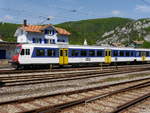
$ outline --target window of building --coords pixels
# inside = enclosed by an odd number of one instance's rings
[[[52,40],[53,44],[55,44],[55,39]]]
[[[44,32],[45,34],[54,35],[55,34],[55,30],[45,30]]]
[[[52,44],[52,39],[50,39],[50,44]]]
[[[44,39],[44,43],[47,44],[48,43],[48,39]]]
[[[20,35],[23,35],[23,30],[20,30]]]
[[[55,33],[55,30],[53,30],[52,35],[56,34]]]
[[[87,56],[87,51],[85,50],[81,50],[81,56]]]
[[[35,40],[35,43],[39,43],[39,39],[37,37]]]
[[[44,49],[37,49],[36,52],[36,56],[45,56],[45,52]]]
[[[32,41],[32,43],[35,43],[35,38],[33,38]]]
[[[103,51],[102,50],[98,50],[97,52],[97,56],[103,56]]]
[[[48,34],[48,30],[45,30],[45,34]]]
[[[89,56],[95,56],[95,50],[90,50],[89,52]]]
[[[40,43],[42,43],[42,39],[40,37],[39,42]]]
[[[53,35],[53,30],[49,30],[48,33],[49,35]]]

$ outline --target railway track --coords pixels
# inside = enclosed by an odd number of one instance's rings
[[[37,74],[34,75],[30,73],[31,74],[23,75],[25,74],[18,76],[20,75],[10,76],[0,76],[0,79],[3,84],[3,85],[0,86],[2,87],[19,86],[24,85],[37,84],[55,82],[66,81],[73,80],[84,79],[88,78],[99,77],[115,75],[115,74],[117,75],[127,73],[135,72],[139,71],[138,72],[142,71],[149,70],[149,67],[144,67],[146,66],[138,68],[137,67],[123,68],[117,69],[119,70],[115,70],[109,71],[111,70],[102,71],[97,69],[95,70],[89,70],[75,71],[59,72],[40,74],[37,75]]]
[[[17,86],[21,87],[25,85],[37,84],[46,83],[56,82],[73,80],[77,80],[89,78],[98,77],[105,77],[110,76],[116,74],[121,74],[133,72],[149,70],[149,67],[147,66],[143,66],[141,67],[137,66],[135,67],[120,68],[117,70],[107,70],[108,68],[105,70],[101,71],[100,68],[93,69],[87,70],[66,71],[62,72],[52,72],[45,74],[44,73],[42,77],[41,74],[42,73],[36,74],[32,73],[18,74],[17,75],[13,74],[11,76],[9,75],[4,75],[0,76],[0,78],[4,83],[5,81],[5,85],[2,85],[0,88],[8,88],[13,86]],[[27,98],[23,98],[13,99],[9,101],[0,101],[0,110],[2,105],[5,109],[6,105],[8,107],[8,111],[5,112],[7,112],[11,111],[13,107],[14,108],[17,109],[14,104],[15,103],[20,107],[17,111],[22,112],[20,109],[21,107],[24,109],[23,111],[24,112],[26,112],[26,107],[24,108],[24,105],[24,104],[28,106],[29,105],[34,106],[37,110],[41,109],[41,108],[45,110],[45,104],[44,106],[34,103],[34,102],[39,99],[48,98],[52,98],[56,96],[65,96],[66,98],[66,95],[77,92],[82,92],[86,90],[80,90],[78,91],[68,92],[53,94],[46,95],[48,94],[37,96],[32,96]],[[104,87],[107,88],[111,86],[117,86],[113,84],[114,85],[108,85]],[[44,103],[49,107],[49,102],[45,102],[41,101]],[[35,109],[28,109],[27,111],[31,112],[32,110],[36,110]],[[146,78],[142,80],[148,80],[150,79]],[[30,102],[34,104],[28,104],[28,102]],[[94,88],[91,89],[87,89],[92,91]],[[127,82],[126,82],[127,84],[129,83]],[[33,100],[32,102],[30,101]],[[57,104],[59,103],[54,103]],[[137,81],[139,81],[138,79]],[[22,92],[21,90],[20,92]],[[18,91],[17,93],[19,93]],[[62,97],[58,97],[60,98]],[[9,107],[10,106],[12,107]],[[37,107],[38,106],[40,107]],[[1,113],[1,110],[0,112]],[[23,105],[23,107],[22,106]]]
[[[149,97],[146,99],[145,99],[141,98],[141,101],[139,101],[133,105],[128,107],[128,108],[122,111],[122,113],[149,113],[150,111],[150,97]],[[146,95],[145,97],[146,98]]]
[[[27,73],[31,73],[46,72],[51,72],[49,71],[54,72],[70,71],[81,70],[85,70],[89,69],[89,70],[93,69],[97,69],[101,67],[94,66],[90,67],[86,66],[88,67],[60,67],[62,68],[59,67],[51,69],[37,69],[29,70],[31,69],[26,70],[28,69],[22,70],[17,70],[13,69],[9,70],[0,70],[0,75],[3,74],[12,74]],[[108,67],[108,66],[103,66],[103,69],[108,69]],[[113,66],[109,66],[111,68],[115,67]]]
[[[149,79],[137,80],[132,80],[124,82],[116,83],[102,86],[102,87],[89,88],[85,89],[71,91],[59,93],[59,94],[41,96],[37,97],[33,97],[21,99],[10,101],[4,102],[0,102],[0,113],[5,113],[5,112],[9,113],[22,112],[20,113],[26,112],[30,113],[35,112],[48,112],[46,113],[53,112],[78,112],[83,113],[89,110],[90,112],[91,110],[98,111],[103,110],[107,111],[112,112],[116,110],[117,106],[125,103],[144,95],[150,93],[150,77]],[[103,108],[95,108],[90,106],[97,106],[95,105],[101,106],[100,102],[101,103],[105,103],[106,103],[106,108],[108,109],[104,109],[102,104]],[[115,106],[117,104],[113,103],[114,101],[105,101],[110,99],[112,98],[120,103]],[[112,106],[110,106],[110,102],[111,102],[112,102]],[[119,99],[124,99],[120,101]],[[99,104],[97,104],[97,100],[98,102]],[[85,107],[85,110],[84,108],[81,107]],[[109,102],[109,103],[107,103],[105,102]],[[127,96],[122,96],[125,95]],[[113,97],[115,96],[116,98]]]
[[[83,113],[89,112],[93,113],[91,112],[97,113],[95,112],[108,113],[117,113],[123,111],[127,108],[137,103],[142,101],[142,100],[150,97],[150,81],[147,82],[138,84],[117,90],[108,92],[109,93],[99,94],[101,95],[92,96],[85,98],[73,101],[64,103],[62,104],[56,105],[51,108],[45,108],[36,110],[36,112],[59,112],[64,113],[68,112],[74,113],[78,112]],[[76,107],[71,107],[74,106]],[[32,112],[34,112],[33,110]]]
[[[142,101],[143,101],[148,98],[150,98],[150,91],[149,93],[145,93],[145,95],[140,96],[130,101],[129,101],[126,103],[119,106],[112,112],[110,113],[117,113],[122,111],[126,111],[126,109],[136,104],[141,102]]]
[[[138,65],[122,65],[114,66],[104,65],[103,67],[99,66],[98,68],[98,66],[94,67],[77,67],[71,68],[73,67],[69,67],[57,68],[59,67],[52,69],[44,69],[38,70],[40,69],[28,70],[17,70],[13,69],[9,70],[0,70],[0,75],[5,74],[13,74],[28,73],[32,73],[47,72],[51,72],[49,71],[53,72],[57,72],[70,71],[75,71],[86,70],[101,69],[107,70],[107,69],[111,70],[110,69],[120,68],[129,67],[144,67],[145,66],[150,67],[150,64],[142,64]]]

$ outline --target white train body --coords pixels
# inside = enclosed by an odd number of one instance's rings
[[[57,64],[61,65],[72,64],[91,63],[104,63],[123,62],[135,62],[133,61],[139,62],[143,62],[150,61],[150,49],[143,49],[127,48],[123,48],[107,47],[93,46],[89,46],[69,45],[62,45],[38,44],[19,44],[21,45],[17,45],[15,54],[12,58],[12,63],[16,65],[40,65],[45,64],[43,65],[50,64]]]

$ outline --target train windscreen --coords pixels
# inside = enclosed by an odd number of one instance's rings
[[[15,55],[18,54],[20,54],[21,48],[19,45],[18,47],[16,47],[15,51]]]

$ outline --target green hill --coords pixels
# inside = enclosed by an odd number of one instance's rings
[[[21,26],[19,24],[5,23],[0,23],[0,34],[3,40],[6,41],[12,42],[16,42],[16,37],[15,39],[14,34],[18,26]]]
[[[97,45],[112,45],[118,43],[120,43],[124,45],[125,46],[134,46],[132,47],[136,46],[134,44],[135,40],[137,43],[137,41],[144,42],[142,45],[142,43],[140,44],[136,44],[139,46],[137,47],[150,48],[150,20],[149,18],[145,18],[145,19],[134,20],[134,21],[128,23],[122,27],[119,27],[119,26],[112,30],[108,32],[106,32],[102,35],[102,39],[97,40]]]
[[[79,21],[67,22],[60,24],[56,25],[56,26],[64,28],[71,32],[72,34],[69,38],[70,44],[83,44],[85,38],[87,40],[88,44],[96,44],[97,39],[98,40],[100,40],[101,37],[104,33],[112,30],[119,26],[120,27],[124,26],[125,25],[129,22],[133,21],[133,20],[125,18],[122,18],[115,17],[111,18],[103,18],[97,19],[83,20]]]
[[[97,19],[83,20],[79,21],[67,22],[55,25],[56,26],[61,27],[71,32],[71,36],[69,36],[69,40],[70,44],[83,44],[85,38],[87,40],[88,44],[96,44],[96,41],[99,40],[104,33],[112,30],[119,26],[123,26],[127,23],[132,21],[131,19],[123,18],[114,17],[112,18],[101,18]],[[3,40],[7,41],[12,42],[16,41],[16,37],[15,39],[14,34],[18,26],[21,26],[17,24],[5,23],[4,24],[0,23],[0,34],[3,38]]]

